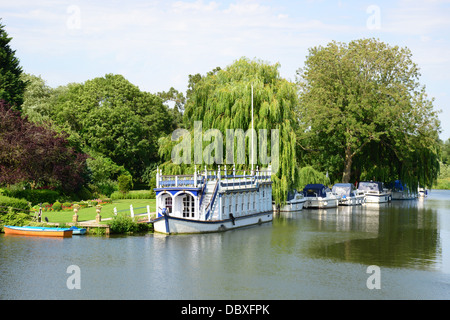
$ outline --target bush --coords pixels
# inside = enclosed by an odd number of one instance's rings
[[[7,212],[7,213],[4,214],[0,213],[0,220],[2,220],[2,225],[25,226],[24,225],[29,225],[33,218],[30,214],[17,212],[9,208]]]
[[[28,201],[24,199],[20,199],[11,197],[4,196],[0,196],[0,207],[12,207],[18,209],[23,209],[23,210],[28,212],[30,208]]]
[[[56,201],[53,205],[52,207],[54,211],[61,211],[62,209],[62,204],[60,202]]]
[[[32,203],[33,205],[45,202],[53,203],[53,202],[57,201],[60,195],[57,191],[50,190],[32,189],[19,189],[17,190],[9,190],[8,195],[15,198],[22,198]]]
[[[127,199],[154,199],[155,197],[155,192],[152,190],[134,190],[126,193],[119,192],[117,191],[112,194],[111,197],[112,200]]]
[[[132,177],[128,175],[120,175],[118,179],[119,191],[123,193],[127,193],[128,191],[132,189],[133,185],[132,181]]]
[[[116,216],[115,216],[110,226],[111,230],[111,232],[120,234],[123,233],[131,233],[137,231],[137,223],[133,221],[131,217],[124,214],[120,214]]]
[[[62,203],[63,209],[68,208],[72,206],[72,203],[68,202],[65,202],[63,204]]]

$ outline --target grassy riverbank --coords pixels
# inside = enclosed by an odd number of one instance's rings
[[[114,207],[118,211],[125,210],[128,215],[130,214],[130,205],[133,205],[135,215],[147,212],[146,211],[146,206],[149,205],[152,213],[156,211],[156,199],[123,199],[121,200],[114,200],[113,203],[104,205],[102,208],[101,215],[102,219],[110,218],[114,217]],[[45,217],[47,217],[50,223],[68,223],[72,222],[72,218],[74,213],[73,211],[62,211],[58,212],[42,212],[42,220],[44,221]],[[84,221],[95,220],[97,214],[95,206],[88,208],[84,208],[79,210],[78,215],[78,221],[80,222]],[[135,209],[140,208],[142,209]]]

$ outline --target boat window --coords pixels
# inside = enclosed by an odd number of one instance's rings
[[[194,217],[195,209],[195,202],[194,197],[188,194],[182,198],[183,206],[182,213],[183,217]]]
[[[172,199],[171,197],[167,197],[165,200],[165,208],[167,209],[168,213],[172,213]]]

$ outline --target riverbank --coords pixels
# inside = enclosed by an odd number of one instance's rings
[[[114,209],[115,207],[118,213],[122,212],[130,214],[130,205],[133,205],[135,215],[139,215],[147,212],[146,206],[149,205],[151,214],[152,213],[156,212],[156,199],[123,199],[119,200],[114,200],[113,203],[107,204],[103,206],[100,215],[101,215],[102,221],[112,219],[115,215]],[[59,212],[42,212],[42,222],[47,218],[49,223],[67,224],[73,222],[74,211],[61,211]],[[78,221],[81,222],[95,221],[97,215],[95,207],[79,209],[78,214]]]

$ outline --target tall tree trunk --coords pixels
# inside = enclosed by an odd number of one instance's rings
[[[345,151],[345,155],[344,170],[342,180],[343,183],[348,183],[350,182],[351,174],[352,160],[354,153],[352,154],[350,146],[347,146],[346,150]]]

